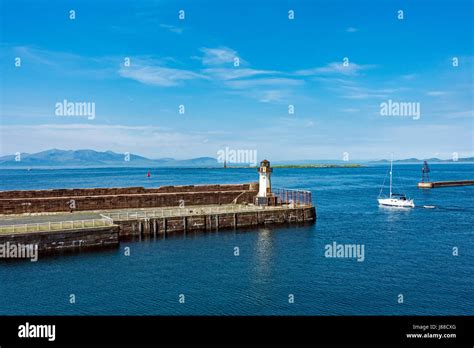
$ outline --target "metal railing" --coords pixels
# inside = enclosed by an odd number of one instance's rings
[[[278,204],[286,204],[298,206],[312,206],[312,192],[307,190],[275,188],[274,188],[273,187],[272,191],[275,196],[278,197]]]
[[[67,230],[78,229],[83,229],[109,226],[113,224],[113,221],[109,219],[90,219],[86,220],[59,221],[55,222],[31,223],[24,224],[4,225],[0,225],[0,233],[18,233],[41,232],[46,232]]]
[[[100,214],[103,216],[112,220],[131,220],[151,218],[179,217],[200,215],[236,213],[250,211],[257,211],[265,208],[251,205],[247,206],[245,205],[223,205],[221,206],[213,206],[186,208],[172,207],[174,208],[162,208],[155,210],[139,211],[115,212]]]
[[[311,205],[311,191],[286,190],[289,191],[294,191],[294,200],[280,200],[278,206],[235,205],[203,206],[185,207],[181,208],[177,207],[169,207],[152,210],[135,211],[115,212],[103,213],[102,216],[113,221],[146,219],[151,218],[166,218],[205,215],[210,215],[249,212],[254,212],[264,210],[281,209],[283,204],[287,204],[290,206],[303,206]],[[290,193],[287,197],[293,197]]]

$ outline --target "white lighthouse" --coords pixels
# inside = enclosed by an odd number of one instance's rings
[[[258,170],[259,176],[259,191],[256,200],[257,205],[273,205],[274,198],[271,189],[271,177],[272,169],[269,161],[265,159],[265,160],[261,161],[260,166]]]

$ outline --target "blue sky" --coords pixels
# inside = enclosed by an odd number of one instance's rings
[[[222,148],[257,150],[259,159],[284,160],[311,159],[341,159],[345,151],[353,160],[385,158],[393,151],[395,158],[436,156],[449,159],[455,151],[461,157],[473,155],[473,1],[398,1],[392,0],[370,1],[231,1],[42,1],[1,0],[1,155],[23,152],[35,152],[52,148],[109,150],[136,153],[154,158],[165,157],[186,158],[215,155]],[[95,118],[55,116],[55,104],[66,100],[73,102],[94,102],[96,110]],[[380,116],[380,104],[387,101],[420,103],[421,118]],[[404,20],[397,19],[397,10],[404,10]],[[185,20],[178,19],[179,10],[185,10]],[[288,20],[288,10],[294,10],[294,20]],[[76,19],[69,19],[69,10],[75,10]],[[453,68],[452,57],[458,57],[459,65]],[[185,114],[178,113],[179,105],[185,105]],[[294,114],[288,114],[288,105],[294,105]],[[240,58],[240,66],[234,67],[235,57]],[[21,60],[21,67],[14,66],[18,56]],[[123,65],[126,57],[130,58],[130,66]],[[342,65],[346,56],[350,65]]]

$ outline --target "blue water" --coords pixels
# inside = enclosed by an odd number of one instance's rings
[[[290,226],[180,235],[157,240],[123,243],[116,249],[42,258],[38,262],[20,261],[0,263],[0,315],[20,314],[51,315],[55,314],[168,315],[238,315],[474,315],[474,187],[456,187],[421,191],[415,187],[421,173],[420,165],[397,165],[395,180],[409,196],[414,197],[417,208],[405,211],[377,207],[376,198],[386,173],[386,166],[330,169],[274,169],[273,185],[277,187],[311,189],[319,218],[314,226]],[[66,170],[0,170],[1,190],[76,187],[156,186],[165,185],[248,182],[257,180],[256,169],[152,169],[152,178],[146,178],[147,169],[70,169]],[[472,179],[474,168],[472,164],[432,164],[432,180]],[[365,260],[324,258],[325,244],[338,243],[363,244],[365,248]],[[131,256],[125,256],[122,249],[126,246],[131,247]],[[76,295],[76,304],[69,304],[69,294]],[[295,295],[295,304],[288,303],[288,294]],[[178,303],[179,294],[185,294],[185,304]],[[459,256],[452,256],[452,247],[459,248]],[[235,246],[240,247],[240,256],[233,256]],[[403,294],[404,304],[397,303],[398,294]],[[436,209],[424,209],[422,205],[434,205]]]

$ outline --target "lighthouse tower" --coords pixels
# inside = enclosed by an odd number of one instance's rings
[[[275,198],[272,193],[271,188],[271,177],[272,169],[269,161],[265,159],[265,160],[261,161],[260,166],[258,170],[259,176],[259,190],[258,194],[256,198],[256,205],[275,205]]]

